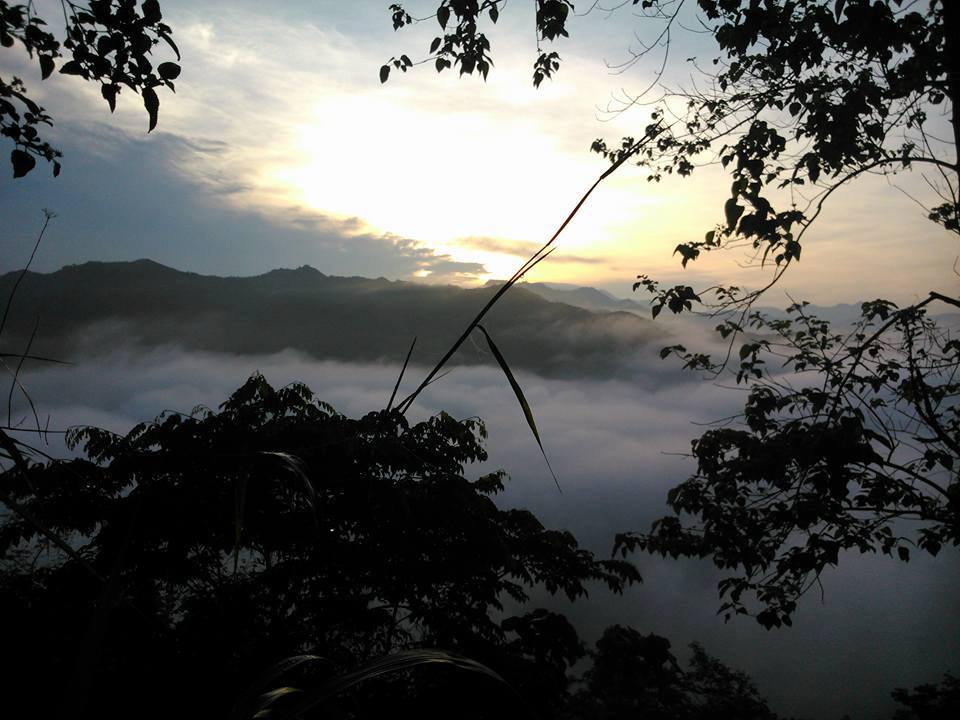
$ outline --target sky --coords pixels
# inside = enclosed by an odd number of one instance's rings
[[[41,166],[25,179],[0,184],[0,272],[24,265],[47,207],[58,213],[34,267],[47,271],[86,260],[128,260],[147,257],[189,272],[247,275],[308,263],[327,273],[470,285],[508,276],[550,235],[606,165],[589,147],[593,139],[640,135],[650,108],[634,107],[621,113],[622,100],[648,86],[663,57],[656,53],[619,74],[607,65],[621,63],[657,26],[633,18],[628,7],[612,14],[598,9],[571,22],[571,37],[557,44],[563,63],[555,78],[534,89],[530,72],[536,53],[531,6],[512,2],[491,32],[495,66],[486,82],[423,65],[379,83],[380,64],[404,53],[420,60],[438,27],[432,19],[394,33],[386,6],[371,2],[166,2],[161,5],[184,57],[176,94],[162,92],[159,128],[147,136],[147,118],[137,96],[124,92],[112,117],[95,86],[57,73],[43,83],[23,52],[3,51],[0,71],[21,76],[56,121],[49,137],[65,154],[60,179]],[[680,242],[698,239],[720,219],[728,181],[716,167],[703,168],[691,178],[649,183],[642,169],[624,166],[598,189],[559,240],[558,251],[528,279],[599,286],[625,296],[638,273],[702,287],[720,282],[756,287],[768,280],[771,269],[743,268],[750,258],[743,250],[714,254],[681,270],[673,249]],[[923,200],[920,174],[898,178],[899,190],[882,178],[869,177],[838,192],[808,236],[803,257],[770,297],[774,304],[786,304],[786,296],[828,304],[885,296],[903,302],[955,286],[956,239],[930,223],[906,192]],[[664,81],[677,88],[694,83],[689,57],[710,57],[710,36],[675,32]],[[408,8],[426,15],[430,4],[422,0]]]
[[[45,82],[23,54],[0,49],[0,76],[19,75],[56,120],[49,139],[64,151],[62,175],[55,180],[42,164],[24,180],[0,179],[0,273],[24,266],[47,208],[57,213],[33,264],[42,272],[90,260],[152,259],[182,270],[219,275],[250,275],[308,263],[325,273],[471,285],[510,275],[550,235],[607,164],[588,150],[593,139],[641,133],[650,109],[605,112],[651,82],[659,56],[617,75],[605,64],[623,61],[647,29],[626,10],[578,17],[558,49],[563,59],[560,73],[534,90],[529,76],[536,51],[531,3],[510,2],[492,35],[495,65],[486,81],[420,66],[381,85],[377,70],[392,56],[422,57],[435,31],[431,21],[394,33],[385,2],[161,0],[183,57],[176,95],[162,92],[159,125],[150,135],[140,99],[125,91],[111,116],[96,87],[56,74]],[[587,636],[616,621],[670,637],[676,650],[697,639],[724,662],[749,672],[782,713],[868,718],[890,709],[886,694],[895,686],[934,681],[949,667],[958,672],[960,557],[947,550],[938,559],[915,558],[909,566],[881,559],[845,557],[841,571],[826,579],[826,598],[806,597],[791,629],[768,633],[749,621],[725,624],[715,615],[717,574],[700,564],[640,560],[646,583],[618,599],[599,595],[576,611]],[[459,417],[479,415],[489,422],[490,466],[503,467],[515,478],[504,502],[530,506],[547,525],[569,527],[588,547],[605,552],[615,530],[638,528],[663,512],[665,491],[691,470],[680,457],[704,422],[725,416],[742,397],[711,385],[588,380],[564,381],[519,376],[566,492],[557,494],[506,384],[495,368],[462,368],[427,392],[415,411],[423,416],[444,409]],[[682,270],[673,252],[676,243],[698,239],[720,219],[729,181],[714,167],[652,185],[638,168],[627,166],[603,183],[561,237],[558,250],[527,279],[597,286],[627,297],[636,274],[702,286],[721,282],[756,288],[770,277],[738,250],[709,256]],[[166,409],[188,410],[199,402],[216,406],[258,366],[276,386],[298,378],[344,413],[355,415],[383,406],[398,369],[315,362],[291,352],[265,357],[214,356],[166,348],[28,375],[31,395],[56,428],[82,422],[123,430]],[[883,178],[868,177],[838,192],[807,237],[802,259],[764,301],[771,306],[805,298],[822,306],[886,296],[904,304],[935,290],[956,294],[957,240],[925,219],[925,214],[904,192],[923,194],[922,176],[899,176],[899,190]],[[678,33],[668,61],[668,82],[690,83],[688,56],[710,57],[705,37]],[[415,15],[431,3],[415,0],[407,5]]]

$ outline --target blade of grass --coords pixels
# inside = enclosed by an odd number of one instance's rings
[[[85,559],[75,550],[29,511],[28,509],[22,506],[4,491],[0,489],[0,499],[8,508],[27,522],[68,556],[79,564],[101,582],[105,583],[106,579]],[[25,479],[29,479],[29,469],[27,463],[15,441],[5,432],[0,429],[0,446],[8,455]]]
[[[13,358],[45,362],[66,365],[72,365],[72,362],[47,357],[21,353],[12,353],[0,352],[0,359],[4,359]]]
[[[401,672],[428,665],[443,665],[489,677],[497,681],[516,694],[515,690],[497,673],[485,665],[469,658],[445,651],[433,649],[416,649],[403,651],[375,659],[350,672],[328,680],[314,690],[306,691],[306,697],[299,702],[284,710],[279,710],[276,717],[284,720],[298,718],[310,710],[320,705],[331,697],[353,687],[362,682],[386,675]]]
[[[8,394],[7,403],[7,424],[12,426],[12,410],[13,396],[16,389],[19,388],[29,405],[33,414],[38,434],[41,430],[40,423],[34,402],[28,392],[19,379],[26,357],[29,353],[36,336],[39,326],[39,315],[36,320],[32,331],[23,355],[20,356],[16,368],[12,373],[12,378]]]
[[[491,351],[508,381],[523,411],[526,421],[536,440],[549,470],[559,491],[562,492],[558,479],[545,452],[541,438],[530,406],[520,386],[499,349],[486,329],[478,323],[477,327],[483,334]]]
[[[241,720],[252,717],[263,717],[270,714],[269,706],[273,704],[276,700],[293,692],[302,692],[298,689],[288,686],[277,687],[270,690],[264,690],[270,685],[292,671],[305,665],[315,663],[323,663],[330,667],[330,661],[320,656],[304,654],[287,658],[275,664],[259,677],[239,699],[235,704],[231,717],[235,720]]]
[[[417,337],[415,335],[407,354],[401,370],[394,387],[387,405],[386,410],[388,411],[392,408],[395,398],[411,357],[412,353],[417,341]]]
[[[235,492],[234,535],[233,572],[235,576],[238,569],[241,542],[242,527],[245,510],[247,479],[245,474],[237,478],[235,485]]]
[[[8,297],[2,318],[0,321],[0,337],[5,327],[13,301],[19,287],[35,257],[44,235],[51,221],[56,215],[53,211],[43,209],[45,220],[36,240],[32,251],[27,263],[18,276]]]
[[[632,157],[645,145],[666,129],[660,123],[648,129],[645,135],[619,157],[588,189],[547,242],[522,265],[514,274],[494,295],[484,306],[417,388],[398,405],[400,412],[405,413],[417,397],[462,345],[489,311],[506,292],[549,253],[548,250],[576,215],[598,185]]]

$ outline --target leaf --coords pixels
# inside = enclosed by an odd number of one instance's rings
[[[390,65],[384,64],[380,69],[379,73],[379,77],[381,84],[385,83],[389,77],[390,69]]]
[[[492,22],[496,24],[499,16],[499,12],[497,6],[492,5],[489,11],[489,16]]]
[[[55,65],[53,57],[48,55],[40,55],[38,58],[41,69],[41,75],[44,80],[48,78],[52,73],[55,67]]]
[[[84,75],[85,72],[82,66],[75,60],[70,60],[61,67],[59,72],[62,74],[73,75]]]
[[[141,6],[144,20],[149,24],[154,24],[162,19],[162,13],[158,0],[145,0]]]
[[[909,562],[910,557],[909,548],[902,546],[898,546],[897,550],[900,561]]]
[[[168,32],[159,32],[158,34],[174,51],[178,61],[182,58],[179,50],[177,46],[170,36]]]
[[[157,124],[159,104],[159,99],[154,89],[150,87],[144,87],[141,92],[142,98],[149,117],[149,126],[148,133],[155,129]]]
[[[429,52],[433,55],[439,47],[441,43],[441,37],[435,37],[431,43]]]
[[[820,175],[820,166],[818,158],[814,154],[810,153],[805,158],[805,162],[811,182],[816,183]]]
[[[107,102],[110,108],[111,112],[114,112],[116,107],[116,97],[119,91],[119,85],[106,84],[101,86],[101,93],[103,97]]]
[[[477,328],[482,332],[486,339],[491,351],[508,380],[520,404],[527,422],[536,440],[552,476],[558,488],[562,492],[557,478],[548,460],[530,407],[520,387],[506,361],[491,337],[484,327],[478,323]]]
[[[724,209],[728,228],[732,230],[736,227],[737,222],[743,213],[745,208],[737,203],[735,198],[731,198],[726,201]]]
[[[165,62],[160,64],[157,68],[158,75],[164,80],[174,80],[181,74],[181,68],[178,64],[171,62]]]
[[[441,27],[445,29],[449,20],[450,12],[450,8],[444,5],[438,8],[436,15],[439,23]]]
[[[14,173],[13,177],[18,178],[23,177],[35,167],[36,161],[33,156],[22,150],[18,149],[14,149],[11,153],[11,162],[13,166]]]

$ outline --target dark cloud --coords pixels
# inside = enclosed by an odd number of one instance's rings
[[[687,644],[697,639],[720,660],[749,672],[780,714],[810,717],[883,717],[891,714],[890,689],[935,680],[956,664],[960,629],[960,554],[946,547],[936,559],[918,556],[909,565],[871,556],[844,555],[837,570],[823,576],[824,600],[812,593],[802,600],[793,628],[767,632],[748,618],[725,623],[716,614],[718,572],[708,563],[637,556],[645,583],[617,597],[599,589],[575,605],[538,595],[537,602],[569,613],[585,637],[594,639],[607,624],[624,623],[669,637],[681,656]],[[501,466],[513,477],[500,504],[530,507],[547,526],[567,528],[595,552],[608,553],[615,531],[643,528],[663,513],[666,492],[692,470],[684,453],[701,429],[694,424],[729,415],[743,399],[740,393],[704,383],[678,385],[650,359],[649,372],[660,372],[658,383],[645,386],[632,381],[548,380],[524,371],[518,374],[564,492],[557,492],[507,383],[496,367],[459,367],[425,393],[410,412],[419,419],[443,409],[458,417],[480,416],[487,422],[490,460],[473,470],[478,474]],[[123,350],[102,361],[33,373],[25,379],[40,410],[51,415],[51,426],[95,423],[121,432],[165,409],[188,411],[198,403],[215,407],[256,368],[275,386],[301,379],[342,412],[355,416],[385,405],[399,370],[396,366],[316,362],[292,351],[266,356],[233,356],[182,352],[168,347],[140,355]],[[423,377],[423,368],[411,368],[400,391],[411,389]]]
[[[46,271],[86,260],[130,260],[148,257],[171,266],[211,273],[245,275],[310,263],[327,274],[377,276],[412,279],[418,272],[429,271],[431,281],[454,281],[484,273],[482,264],[459,262],[407,238],[367,231],[359,218],[338,219],[296,206],[268,210],[239,204],[237,196],[252,188],[221,168],[230,164],[208,161],[229,151],[223,141],[158,132],[147,137],[134,137],[104,124],[81,128],[63,122],[53,140],[65,153],[63,174],[55,180],[43,164],[25,178],[6,185],[0,197],[0,215],[5,219],[0,236],[0,273],[18,268],[25,263],[42,220],[42,208],[50,208],[59,214],[46,237],[34,268]]]

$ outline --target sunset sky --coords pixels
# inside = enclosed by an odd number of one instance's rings
[[[642,134],[649,107],[616,114],[603,112],[626,94],[646,88],[662,58],[659,53],[618,75],[604,64],[622,62],[653,27],[631,16],[629,8],[572,19],[571,37],[556,44],[563,62],[558,76],[534,90],[530,73],[536,53],[532,5],[513,2],[490,31],[495,65],[487,82],[423,65],[380,84],[377,70],[393,55],[422,59],[438,27],[434,19],[394,33],[386,3],[298,2],[162,2],[184,58],[176,95],[162,93],[159,128],[148,136],[146,113],[132,92],[124,93],[112,118],[95,85],[57,74],[43,83],[24,53],[3,52],[3,72],[20,76],[57,122],[50,139],[65,152],[63,176],[55,180],[44,165],[23,180],[0,184],[0,272],[23,266],[46,206],[59,214],[36,261],[42,271],[85,260],[154,259],[181,269],[212,274],[255,274],[274,268],[311,264],[323,272],[470,284],[508,276],[551,233],[606,164],[588,150],[593,138]],[[692,179],[668,178],[659,185],[647,182],[644,171],[627,165],[600,187],[562,237],[554,257],[539,266],[529,279],[600,286],[626,296],[637,273],[704,286],[719,281],[758,286],[768,278],[769,269],[744,269],[748,255],[733,251],[702,259],[683,272],[671,252],[678,242],[698,239],[720,219],[728,181],[717,168],[702,169]],[[825,304],[885,296],[901,301],[956,286],[956,240],[924,219],[924,210],[882,178],[868,178],[838,192],[805,241],[804,256],[770,299],[782,304],[786,293]],[[712,58],[710,36],[675,33],[666,79],[674,85],[692,83],[687,57]],[[903,176],[901,189],[922,197],[923,178]],[[408,5],[413,15],[429,13],[430,2]]]
[[[537,50],[533,2],[509,1],[495,27],[485,20],[495,65],[486,81],[423,65],[380,82],[378,69],[393,56],[422,60],[439,27],[432,18],[394,33],[387,0],[350,2],[339,0],[159,0],[183,57],[175,94],[162,90],[158,128],[150,134],[141,98],[125,88],[112,116],[97,85],[56,73],[47,81],[21,48],[0,49],[0,77],[19,76],[56,122],[47,139],[65,153],[60,178],[42,161],[25,179],[10,179],[9,144],[0,138],[0,274],[26,264],[48,208],[56,213],[32,266],[46,273],[77,262],[151,259],[177,269],[211,275],[252,275],[309,264],[324,273],[473,286],[509,276],[548,239],[608,163],[589,149],[593,139],[641,135],[653,108],[623,103],[652,84],[664,55],[657,51],[621,72],[614,69],[661,29],[632,15],[630,2],[614,13],[595,8],[569,22],[571,36],[553,45],[563,58],[559,74],[535,89],[530,78]],[[678,649],[697,639],[752,675],[778,711],[794,716],[888,717],[890,688],[936,681],[942,670],[958,668],[960,555],[951,547],[934,560],[923,555],[906,564],[849,552],[840,571],[825,573],[825,595],[807,594],[792,631],[767,632],[754,622],[724,624],[716,614],[718,573],[708,564],[642,556],[645,585],[616,598],[600,595],[575,618],[587,637],[614,621],[669,634]],[[421,396],[411,413],[422,418],[441,411],[488,420],[490,468],[505,467],[516,479],[500,502],[532,508],[548,525],[572,529],[589,547],[608,553],[612,531],[643,528],[664,512],[665,493],[691,473],[690,442],[707,424],[741,411],[744,388],[688,379],[676,358],[660,359],[660,334],[622,357],[628,380],[597,375],[555,379],[517,372],[565,492],[557,494],[511,388],[496,366],[463,367]],[[257,367],[277,386],[301,379],[341,411],[357,415],[384,406],[400,366],[337,362],[290,349],[239,356],[138,342],[144,329],[130,325],[129,341],[112,345],[93,327],[75,364],[28,372],[31,405],[9,392],[7,417],[39,407],[58,429],[81,423],[122,431],[164,410],[217,405]],[[594,286],[627,298],[638,273],[672,284],[763,286],[772,276],[743,249],[713,253],[682,269],[675,245],[699,239],[721,219],[731,180],[717,165],[652,184],[641,169],[627,164],[601,184],[558,241],[558,250],[526,279]],[[955,297],[960,287],[957,236],[929,222],[920,203],[933,204],[924,176],[915,171],[890,178],[869,175],[838,190],[804,239],[802,258],[761,303],[782,307],[797,299],[828,306],[885,297],[906,305],[935,290]],[[716,53],[712,37],[677,26],[662,80],[674,89],[699,83],[691,57],[707,66]],[[663,335],[706,344],[704,327],[683,317]],[[44,0],[35,4],[59,36],[60,2]],[[438,0],[408,0],[412,15],[429,15]],[[157,47],[155,63],[175,59],[167,47]],[[412,364],[434,362],[423,353]]]

